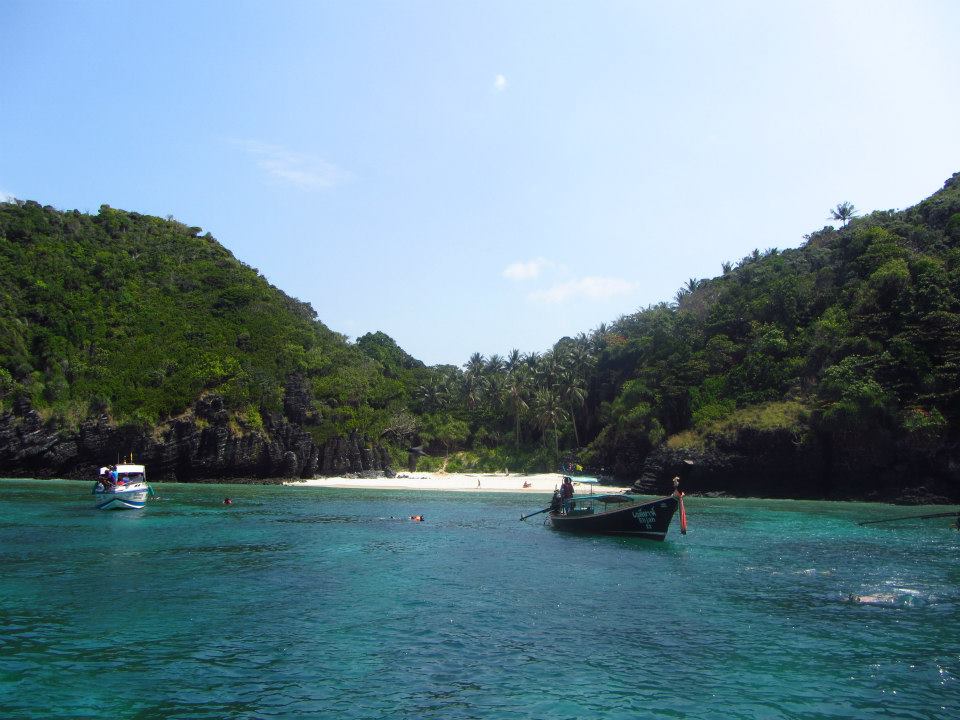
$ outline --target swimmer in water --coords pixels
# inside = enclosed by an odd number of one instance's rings
[[[225,497],[223,501],[223,504],[226,505],[232,505],[232,501],[231,498],[227,497]]]
[[[851,594],[848,598],[850,602],[857,604],[882,605],[891,605],[896,603],[896,597],[890,594],[858,595]]]

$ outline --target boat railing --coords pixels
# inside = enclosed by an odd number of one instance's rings
[[[599,495],[575,496],[569,500],[566,515],[591,514],[602,512],[607,512],[624,504],[641,502],[638,498],[626,495]]]

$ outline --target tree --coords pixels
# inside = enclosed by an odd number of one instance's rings
[[[435,412],[447,406],[450,397],[449,386],[445,379],[434,377],[424,384],[418,387],[415,393],[416,398],[425,412]]]
[[[484,372],[489,376],[497,375],[503,371],[505,364],[504,360],[499,354],[494,354],[488,359]]]
[[[485,389],[487,385],[485,373],[486,367],[486,362],[484,357],[479,353],[473,353],[465,367],[463,391],[468,406],[471,410],[475,409],[481,400]]]
[[[576,416],[577,410],[584,405],[586,397],[586,390],[579,377],[569,375],[565,378],[561,388],[561,395],[563,400],[570,408],[569,414],[573,426],[576,445],[579,449],[580,443],[579,432],[577,427]]]
[[[545,432],[548,428],[553,429],[555,457],[559,459],[559,440],[558,425],[566,415],[560,398],[557,393],[550,389],[542,389],[537,391],[534,404],[537,423]]]
[[[504,362],[504,366],[508,374],[514,373],[522,364],[523,360],[520,351],[517,349],[512,349],[507,356],[506,360]]]
[[[830,219],[842,221],[845,226],[849,220],[856,216],[857,212],[855,206],[851,203],[846,201],[839,204],[833,209],[831,211]]]
[[[520,416],[528,409],[527,398],[529,391],[529,373],[523,365],[517,365],[516,369],[508,374],[505,384],[505,391],[508,402],[514,414],[515,424],[515,438],[516,448],[519,449],[520,443]]]

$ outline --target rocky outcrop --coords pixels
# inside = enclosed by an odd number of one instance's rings
[[[944,445],[935,453],[877,433],[869,443],[863,439],[847,443],[839,435],[813,434],[799,437],[788,431],[744,429],[732,437],[711,437],[703,448],[674,449],[664,446],[654,449],[647,457],[639,478],[634,484],[634,491],[652,494],[666,493],[672,490],[671,478],[681,477],[681,489],[688,493],[802,499],[862,500],[908,503],[960,503],[960,447]]]
[[[300,374],[293,374],[288,378],[284,388],[284,414],[292,423],[302,424],[306,423],[313,424],[319,423],[319,416],[314,409],[312,401],[312,390],[309,380]]]
[[[277,480],[349,473],[393,474],[390,456],[386,449],[355,433],[346,438],[337,437],[319,447],[304,427],[279,414],[265,414],[263,432],[237,433],[220,397],[211,395],[198,400],[191,413],[157,428],[118,427],[105,415],[88,418],[76,429],[63,428],[55,419],[44,421],[38,413],[22,402],[0,416],[0,475],[9,476],[84,478],[92,477],[98,467],[133,454],[137,461],[147,465],[151,479],[189,482],[206,481]]]
[[[371,443],[369,438],[361,435],[356,431],[352,431],[346,438],[339,436],[328,441],[321,450],[319,457],[320,466],[319,474],[327,476],[352,475],[365,475],[371,472],[379,472],[393,478],[395,474],[391,467],[391,459],[387,450],[382,446]]]

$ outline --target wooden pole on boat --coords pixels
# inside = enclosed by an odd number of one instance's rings
[[[552,507],[548,507],[538,511],[525,516],[521,516],[520,521],[522,521],[530,517],[544,513],[550,511]]]
[[[958,523],[960,523],[960,511],[953,511],[948,512],[920,515],[902,516],[878,520],[864,521],[856,523],[861,526],[873,524],[902,520],[917,519],[927,519],[945,517],[952,517],[956,516],[958,519]]]
[[[680,515],[680,530],[682,535],[687,535],[687,520],[683,498],[685,494],[679,490],[679,484],[680,480],[679,476],[675,476],[672,481],[674,488],[674,495],[678,500]]]

